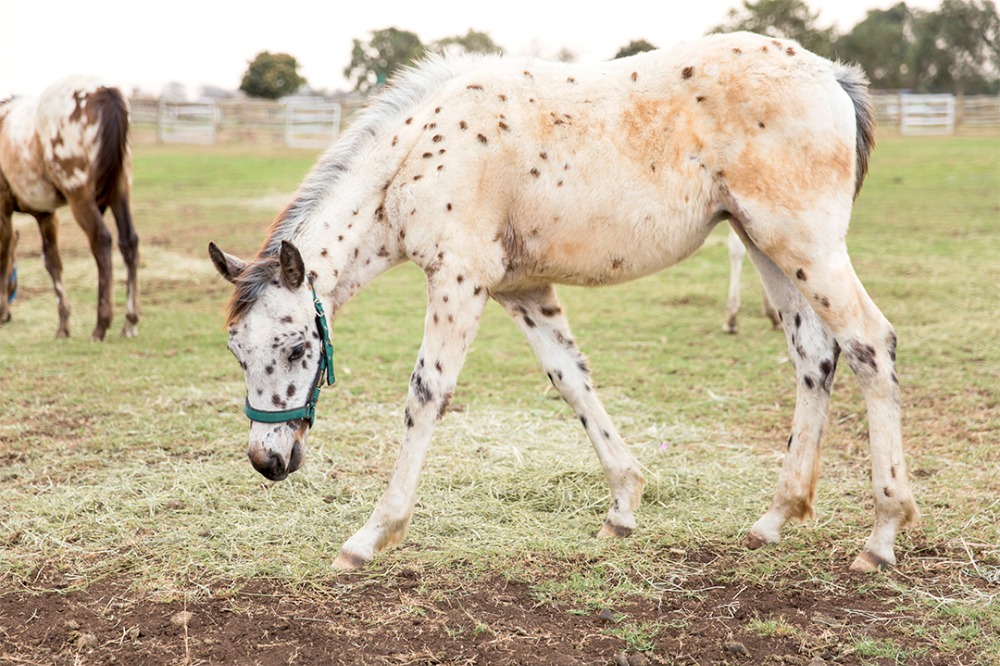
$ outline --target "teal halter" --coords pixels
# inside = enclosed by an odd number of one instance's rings
[[[251,420],[263,423],[280,423],[300,419],[308,419],[311,428],[314,424],[316,407],[320,394],[320,389],[325,375],[326,383],[331,386],[335,383],[333,359],[333,349],[330,341],[327,320],[321,303],[312,285],[311,286],[316,317],[315,319],[322,343],[322,348],[316,374],[312,386],[311,396],[305,405],[299,408],[274,411],[258,410],[251,406],[247,396],[244,408],[244,412]]]

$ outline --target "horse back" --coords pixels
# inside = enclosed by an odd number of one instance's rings
[[[683,259],[696,249],[735,201],[763,200],[787,210],[803,209],[828,196],[850,199],[854,189],[855,119],[851,99],[841,88],[834,65],[791,42],[744,34],[712,36],[671,49],[594,65],[560,64],[487,59],[461,73],[417,109],[397,137],[407,154],[390,190],[389,210],[413,227],[436,225],[435,218],[452,218],[450,244],[462,242],[458,226],[480,239],[502,245],[502,255],[518,259],[515,271],[547,280],[585,284],[618,282],[647,274]],[[420,218],[425,211],[434,212],[422,226]]]
[[[110,205],[119,192],[127,192],[129,177],[129,107],[121,92],[92,78],[71,77],[52,84],[38,97],[14,99],[0,124],[0,168],[17,202],[18,208],[27,211],[49,212],[64,204],[68,196],[77,195],[93,198],[100,207]]]

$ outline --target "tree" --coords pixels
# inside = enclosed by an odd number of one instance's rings
[[[657,48],[648,41],[640,39],[641,40],[633,40],[619,50],[613,58],[616,59],[627,57],[636,54],[653,50]]]
[[[371,33],[373,38],[366,44],[354,38],[350,64],[343,71],[345,77],[355,82],[355,90],[366,92],[382,84],[400,68],[411,65],[425,54],[426,49],[416,34],[391,27]]]
[[[299,65],[294,57],[285,53],[271,53],[267,51],[259,52],[250,64],[247,71],[244,75],[239,89],[251,97],[270,99],[277,99],[295,93],[300,87],[306,83],[306,79],[298,74],[297,70]]]
[[[914,26],[915,39],[911,59],[914,75],[913,89],[923,92],[953,92],[957,94],[996,93],[1000,87],[1000,20],[994,0],[944,0],[938,12],[922,13],[917,16]]]
[[[833,57],[835,34],[832,27],[822,29],[817,27],[818,12],[812,12],[802,0],[758,0],[754,2],[743,0],[741,9],[730,9],[727,15],[728,20],[711,31],[716,32],[748,31],[779,38],[787,38],[796,40],[806,49],[827,57]]]
[[[901,2],[886,10],[874,9],[868,11],[866,17],[849,32],[838,39],[836,47],[837,57],[845,61],[857,63],[865,70],[874,88],[889,89],[909,88],[912,71],[909,61],[913,44],[913,15],[905,3]]]
[[[448,37],[434,42],[428,50],[440,54],[503,54],[503,49],[493,42],[492,38],[485,32],[479,32],[470,28],[465,36],[458,36]]]

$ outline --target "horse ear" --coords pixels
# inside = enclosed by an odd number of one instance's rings
[[[287,241],[282,241],[279,254],[279,260],[282,284],[287,288],[291,290],[296,290],[301,286],[305,278],[305,272],[304,263],[300,253],[296,247],[291,243]]]
[[[210,242],[209,247],[209,255],[219,273],[229,282],[234,283],[239,275],[245,269],[247,264],[243,261],[222,251],[214,242]]]

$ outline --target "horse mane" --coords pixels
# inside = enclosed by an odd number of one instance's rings
[[[97,205],[109,205],[116,197],[123,167],[128,151],[129,129],[129,106],[118,89],[103,86],[96,89],[92,101],[100,120],[99,134],[100,138],[100,150],[95,162],[96,178],[95,190]]]
[[[395,126],[412,108],[426,99],[443,84],[483,58],[479,57],[452,57],[432,55],[412,66],[405,68],[387,84],[386,88],[370,100],[355,122],[324,154],[303,181],[293,199],[272,224],[255,260],[237,277],[228,308],[227,326],[241,319],[276,275],[281,240],[293,240],[314,211],[358,157],[367,153],[375,144],[386,128]]]

